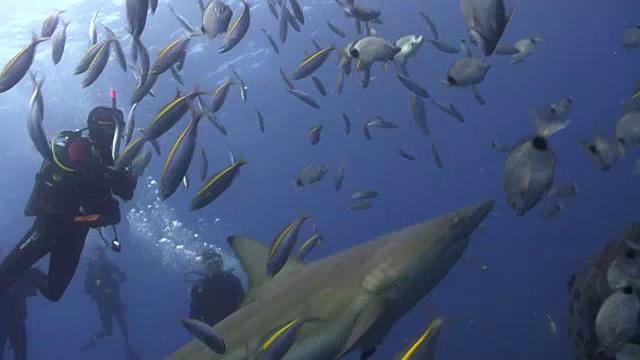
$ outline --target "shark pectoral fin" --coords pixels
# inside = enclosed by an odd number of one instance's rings
[[[363,336],[373,325],[385,308],[384,302],[375,298],[374,300],[369,302],[365,307],[358,315],[356,320],[351,330],[350,336],[344,344],[342,351],[337,358],[339,358],[349,352]]]
[[[243,269],[247,273],[248,279],[248,288],[243,303],[243,307],[251,300],[255,298],[255,292],[264,284],[270,280],[266,275],[266,267],[269,251],[269,247],[264,243],[242,236],[230,236],[227,240],[229,244],[238,258]],[[305,264],[294,258],[290,258],[278,275],[282,276],[288,273],[298,271],[300,266]]]

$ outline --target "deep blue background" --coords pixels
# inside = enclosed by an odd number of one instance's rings
[[[130,280],[123,288],[132,339],[144,359],[160,359],[191,339],[176,321],[188,312],[188,287],[181,274],[197,267],[194,256],[205,241],[228,250],[224,238],[239,233],[268,241],[301,211],[316,216],[327,241],[313,256],[325,256],[393,230],[490,197],[498,202],[485,230],[475,236],[465,258],[433,293],[393,330],[375,358],[389,358],[428,325],[428,315],[445,315],[458,320],[443,332],[439,351],[443,359],[568,358],[570,350],[566,333],[568,301],[566,283],[569,275],[614,234],[637,218],[640,191],[631,172],[639,151],[633,149],[610,173],[602,173],[590,163],[577,140],[591,137],[599,127],[613,133],[621,102],[629,96],[640,76],[640,52],[624,52],[619,37],[627,25],[637,24],[640,5],[637,1],[598,2],[537,0],[516,2],[517,11],[503,38],[503,43],[539,34],[545,38],[528,62],[512,67],[509,57],[491,57],[493,66],[480,89],[488,104],[482,108],[467,90],[452,89],[445,93],[439,82],[458,55],[441,54],[427,43],[409,66],[412,75],[439,100],[454,102],[467,118],[463,125],[427,104],[433,138],[420,135],[407,110],[407,92],[395,78],[395,70],[374,66],[375,79],[367,90],[360,89],[357,72],[347,78],[343,96],[333,92],[336,77],[335,56],[315,74],[332,90],[326,99],[319,97],[308,78],[295,84],[319,100],[322,110],[316,111],[287,94],[277,72],[280,67],[290,74],[304,57],[304,49],[312,50],[311,36],[322,45],[345,46],[348,40],[335,37],[324,24],[329,19],[355,39],[354,24],[343,17],[333,1],[303,1],[307,20],[301,33],[292,32],[278,57],[270,49],[260,29],[265,28],[277,39],[277,23],[262,0],[254,0],[251,29],[241,44],[225,55],[216,53],[221,40],[194,39],[185,69],[186,92],[197,85],[210,90],[228,74],[226,63],[233,62],[249,86],[249,103],[244,105],[234,87],[220,117],[230,133],[226,139],[207,123],[201,123],[199,144],[208,150],[211,173],[229,164],[226,141],[250,162],[230,190],[212,205],[198,212],[187,211],[189,201],[199,184],[197,166],[191,170],[192,189],[181,189],[163,205],[157,201],[150,177],[157,180],[164,159],[156,158],[140,181],[135,199],[121,207],[128,218],[120,227],[124,251],[110,257],[126,271]],[[71,20],[68,48],[60,65],[52,67],[49,43],[40,44],[33,70],[45,75],[45,128],[51,137],[61,128],[81,128],[91,107],[108,104],[108,90],[117,89],[120,107],[126,112],[135,81],[111,60],[101,78],[87,90],[80,90],[81,77],[70,75],[87,46],[88,25],[94,10],[101,8],[99,20],[124,35],[124,1],[24,1],[8,3],[0,15],[0,62],[4,63],[29,42],[31,29],[39,29],[46,15],[56,8],[68,10],[62,17]],[[504,202],[502,175],[505,156],[490,149],[492,139],[508,143],[532,132],[527,116],[531,109],[566,96],[576,97],[571,126],[550,140],[558,159],[557,182],[577,181],[581,191],[556,220],[542,221],[534,211],[519,219]],[[27,76],[17,87],[0,96],[1,121],[0,144],[0,214],[1,248],[11,248],[33,222],[21,215],[41,160],[29,140],[25,122],[31,87]],[[95,305],[82,293],[83,265],[60,303],[50,303],[40,297],[29,302],[29,347],[34,359],[110,359],[123,357],[121,334],[100,343],[92,353],[83,354],[77,349],[99,326]],[[374,26],[380,36],[392,39],[408,34],[430,35],[418,12],[423,10],[435,20],[443,40],[455,45],[466,36],[458,1],[377,1],[362,2],[382,9],[385,24]],[[163,1],[156,15],[149,17],[143,39],[152,56],[182,32]],[[159,108],[173,97],[177,83],[166,73],[155,86],[157,99],[144,99],[137,111],[138,126],[146,126]],[[304,165],[326,161],[330,170],[325,181],[296,195],[289,184]],[[351,213],[346,211],[351,191],[375,189],[381,194],[370,211]],[[399,130],[373,130],[372,142],[361,135],[362,122],[377,115],[399,122]],[[174,1],[173,7],[197,25],[199,11],[196,1]],[[345,187],[337,194],[333,188],[334,170],[347,161]],[[320,145],[309,145],[306,131],[318,123],[326,126]],[[445,168],[437,171],[430,157],[431,140],[437,140]],[[161,140],[165,155],[178,133],[187,125],[185,120]],[[353,133],[345,137],[341,115],[345,110],[354,121]],[[265,135],[258,131],[254,109],[260,109],[268,122]],[[415,163],[402,160],[396,152],[399,146],[418,155]],[[558,322],[558,336],[550,335],[544,313],[550,314]],[[87,248],[100,243],[92,233]],[[236,16],[242,8],[236,0],[232,4]],[[129,52],[129,39],[122,42]]]

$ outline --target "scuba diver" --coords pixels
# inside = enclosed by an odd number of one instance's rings
[[[112,107],[95,107],[88,115],[87,128],[75,131],[62,131],[52,141],[52,157],[44,160],[25,210],[25,216],[36,216],[34,224],[8,255],[0,262],[0,296],[5,293],[16,280],[26,273],[41,294],[51,301],[59,301],[74,276],[88,232],[91,228],[97,229],[102,237],[101,228],[110,225],[114,228],[120,221],[119,203],[112,194],[126,201],[131,199],[137,184],[137,178],[127,169],[114,170],[111,145],[117,126],[124,126],[123,112],[115,107],[115,92],[111,91]],[[48,273],[32,266],[38,261],[50,253]],[[114,251],[120,251],[120,244],[117,238],[109,244]],[[81,136],[88,129],[88,137]]]
[[[190,318],[199,320],[213,326],[237,310],[242,301],[244,294],[244,290],[241,281],[230,271],[225,271],[223,267],[223,261],[221,255],[215,250],[207,247],[203,252],[201,256],[205,269],[205,273],[195,272],[191,272],[186,275],[196,274],[200,277],[195,280],[191,289]]]
[[[127,280],[125,273],[120,270],[116,265],[107,258],[105,248],[101,246],[96,249],[95,254],[86,267],[85,289],[85,293],[93,298],[97,305],[102,325],[102,329],[90,338],[88,342],[80,350],[86,351],[96,346],[96,341],[111,336],[113,332],[113,318],[115,317],[126,343],[126,349],[129,359],[137,359],[138,357],[130,342],[127,322],[124,316],[124,306],[120,297],[120,283]]]
[[[3,356],[5,346],[8,340],[13,351],[14,359],[19,360],[27,360],[27,334],[25,322],[27,317],[27,309],[26,302],[27,298],[37,296],[37,289],[31,284],[24,275],[18,279],[0,299],[0,316],[2,324],[0,332],[0,360]]]

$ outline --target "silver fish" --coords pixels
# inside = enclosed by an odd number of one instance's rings
[[[171,67],[170,68],[170,72],[172,76],[180,85],[184,86],[184,82],[180,73],[176,70],[176,66],[175,65]]]
[[[150,69],[150,57],[148,51],[146,47],[139,38],[132,38],[133,44],[137,49],[138,57],[138,63],[140,67],[140,75],[139,84],[143,84],[146,82]]]
[[[416,82],[407,77],[404,76],[400,74],[397,74],[397,77],[400,82],[409,90],[419,96],[425,98],[429,98],[430,96],[428,92],[420,85]]]
[[[293,12],[293,14],[298,22],[303,25],[305,21],[303,12],[302,8],[299,3],[298,0],[289,0],[289,3]]]
[[[626,28],[621,37],[621,43],[623,48],[627,50],[635,49],[640,47],[640,25],[636,25],[634,26],[630,26]]]
[[[47,17],[43,23],[41,33],[41,37],[46,38],[52,37],[58,25],[60,17],[60,13],[61,14],[67,11],[64,10],[56,10]]]
[[[283,2],[282,12],[281,17],[284,18],[294,31],[299,32],[301,31],[301,28],[296,19],[291,13],[288,9],[285,4],[285,2]]]
[[[426,22],[430,29],[433,36],[433,39],[438,40],[439,36],[437,28],[435,24],[431,18],[423,12],[419,12],[424,21]]]
[[[120,151],[121,143],[124,137],[124,127],[122,123],[118,121],[116,123],[115,131],[113,136],[111,149],[112,151],[112,159],[115,160],[117,159],[120,153]]]
[[[260,111],[259,112],[256,108],[256,112],[258,124],[260,130],[263,134],[265,131],[265,121],[263,116]]]
[[[616,137],[621,144],[626,147],[634,146],[640,144],[640,111],[634,111],[632,112],[626,112],[623,116],[619,118],[616,124]]]
[[[480,93],[478,89],[478,86],[474,85],[472,87],[471,85],[472,92],[474,96],[474,97],[479,104],[484,106],[486,103],[485,99],[483,97]]]
[[[146,169],[150,163],[153,153],[149,150],[145,148],[135,157],[131,163],[131,169],[134,176],[139,177],[143,175]]]
[[[129,144],[131,141],[135,127],[135,111],[137,107],[138,103],[134,103],[131,108],[129,113],[127,119],[124,132],[124,142],[125,146]]]
[[[398,150],[401,157],[407,160],[412,160],[410,161],[416,160],[415,156],[400,148]]]
[[[204,148],[201,148],[201,153],[200,174],[200,178],[203,183],[207,178],[208,170],[208,158],[206,152]]]
[[[545,197],[553,182],[555,173],[556,162],[556,158],[554,154],[548,146],[548,142],[546,138],[539,136],[524,139],[514,146],[513,150],[510,152],[506,161],[504,173],[504,187],[508,203],[518,216],[522,216],[537,204],[541,199]]]
[[[43,117],[44,112],[42,100],[42,86],[44,82],[44,77],[39,83],[35,78],[35,73],[32,77],[33,85],[33,93],[30,99],[29,106],[29,116],[27,122],[29,134],[32,141],[36,149],[43,157],[46,160],[52,159],[52,155],[50,143],[43,128]]]
[[[90,46],[96,45],[97,41],[97,34],[96,21],[99,14],[99,10],[94,13],[94,15],[90,23],[89,30],[89,34]]]
[[[32,83],[32,91],[33,91],[32,95],[35,95],[35,103],[37,114],[41,122],[44,118],[44,102],[42,94],[41,88],[45,80],[45,76],[38,82],[36,78],[36,73],[29,71],[29,73]]]
[[[192,34],[197,34],[198,32],[194,26],[183,16],[176,12],[170,3],[168,6],[170,11],[178,21],[185,30]],[[208,5],[212,7],[213,2]]]
[[[559,185],[560,186],[554,186],[549,192],[548,196],[554,196],[560,199],[565,199],[573,197],[580,192],[580,190],[576,182]]]
[[[429,135],[430,133],[427,116],[423,101],[413,92],[409,94],[409,111],[412,117],[423,135]]]
[[[377,191],[357,191],[359,192],[354,192],[351,197],[354,201],[371,199],[376,198],[380,195]]]
[[[356,210],[364,210],[369,209],[373,207],[373,203],[369,200],[359,200],[352,204],[352,205],[347,209],[351,211]]]
[[[288,32],[288,28],[289,24],[286,15],[285,17],[283,12],[288,11],[285,4],[284,5],[284,1],[281,7],[281,11],[284,15],[280,16],[279,23],[279,37],[281,44],[284,44],[287,38]]]
[[[146,25],[148,11],[149,9],[149,0],[126,0],[126,12],[128,27],[128,31],[133,37],[137,38],[141,37],[143,31]]]
[[[248,92],[247,94],[248,87],[241,77],[239,75],[237,71],[231,66],[230,68],[233,75],[239,85],[241,97],[242,101],[246,103],[248,98]]]
[[[67,29],[69,22],[62,21],[62,28],[56,35],[53,40],[52,45],[52,56],[53,62],[56,66],[59,63],[63,55],[66,43],[66,37]]]
[[[500,55],[514,55],[519,53],[519,51],[516,47],[508,45],[500,44],[498,44],[495,49],[495,54]]]
[[[344,85],[344,79],[345,73],[341,71],[341,72],[338,73],[338,75],[336,83],[336,90],[338,94],[342,94],[343,93]]]
[[[345,32],[341,30],[331,23],[332,22],[326,21],[327,26],[329,27],[332,32],[342,38],[345,38],[346,36]]]
[[[304,167],[296,179],[294,183],[294,188],[296,189],[302,186],[309,186],[317,183],[322,180],[328,171],[328,167],[324,164],[312,164]]]
[[[352,124],[351,120],[350,119],[346,113],[343,113],[342,116],[344,121],[345,127],[345,131],[344,131],[347,135],[351,132]]]
[[[571,121],[568,116],[568,111],[559,111],[552,105],[546,105],[536,109],[530,113],[529,117],[532,124],[535,129],[537,134],[548,137],[565,128],[570,125]]]
[[[471,42],[479,47],[485,56],[489,56],[494,52],[495,48],[503,34],[514,13],[514,8],[506,9],[505,5],[503,0],[460,0],[460,5],[464,17],[467,30],[470,36]]]
[[[443,168],[443,163],[438,149],[435,144],[432,144],[432,157],[435,163],[438,168]]]
[[[345,175],[345,170],[347,163],[343,163],[338,169],[335,176],[334,183],[334,187],[336,191],[340,190],[343,184]]]
[[[443,42],[432,39],[427,40],[432,44],[435,48],[444,53],[451,54],[456,54],[460,52],[460,50],[458,47],[447,44]]]
[[[314,85],[320,94],[324,97],[326,97],[326,90],[324,86],[320,80],[316,77],[315,76],[311,76],[312,82],[313,80]]]
[[[225,53],[229,51],[237,45],[243,38],[246,34],[250,25],[250,9],[249,4],[242,0],[244,7],[242,12],[240,15],[227,31],[223,45],[219,48],[218,53]]]
[[[316,101],[308,94],[299,90],[293,89],[288,89],[288,92],[310,106],[316,109],[320,109],[320,107]]]
[[[0,75],[0,93],[6,92],[12,88],[25,76],[33,62],[37,45],[44,41],[48,40],[48,38],[40,38],[34,34],[31,43],[15,55],[4,67]]]
[[[272,48],[276,54],[279,54],[279,49],[277,44],[271,35],[267,33],[268,32],[264,29],[262,29],[263,34],[264,34]]]
[[[182,325],[195,337],[204,343],[209,349],[218,354],[223,354],[226,352],[226,348],[224,340],[213,332],[213,328],[205,323],[195,319],[187,319],[185,320],[181,320]]]
[[[202,32],[212,39],[226,32],[229,27],[233,14],[231,7],[227,4],[219,0],[215,0],[208,3],[203,12],[202,17],[202,27],[201,25]]]
[[[640,301],[632,287],[628,286],[610,295],[604,302],[598,312],[595,322],[595,328],[597,337],[601,346],[602,351],[608,356],[614,356],[639,330],[637,320],[640,315]]]
[[[126,57],[120,42],[113,31],[108,27],[103,25],[105,31],[109,34],[109,38],[112,39],[111,44],[111,50],[113,50],[112,54],[122,69],[126,72],[127,70],[127,66]]]
[[[395,43],[401,50],[394,56],[393,60],[396,65],[405,77],[408,77],[408,70],[407,68],[409,59],[416,56],[421,47],[424,42],[424,37],[420,35],[409,35],[399,38]]]
[[[276,6],[275,1],[271,0],[267,0],[268,6],[271,13],[275,18],[275,19],[279,19],[279,17]]]

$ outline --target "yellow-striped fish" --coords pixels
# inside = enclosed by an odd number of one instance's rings
[[[302,224],[307,220],[311,219],[313,217],[305,216],[301,216],[293,222],[286,226],[275,238],[272,243],[267,262],[267,268],[266,273],[268,277],[273,277],[283,268],[292,252],[297,241]]]
[[[437,339],[442,326],[446,324],[448,320],[445,318],[437,318],[432,320],[429,326],[420,337],[413,342],[406,350],[394,357],[394,360],[401,360],[422,359],[435,360],[435,348]]]
[[[241,167],[248,163],[243,159],[235,160],[231,152],[231,165],[220,171],[208,179],[203,186],[193,198],[190,206],[190,210],[198,210],[208,205],[216,199],[229,188],[239,173]]]

